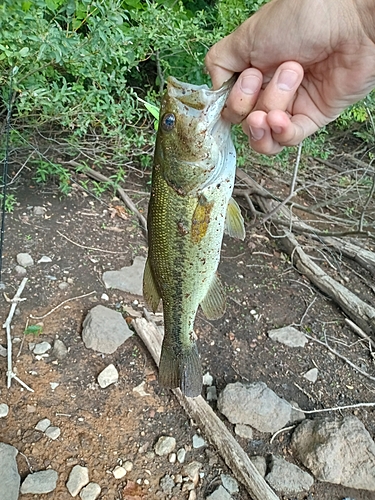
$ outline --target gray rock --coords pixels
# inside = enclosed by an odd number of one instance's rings
[[[31,266],[34,265],[34,261],[30,254],[26,253],[18,253],[16,259],[18,264],[23,267],[26,268]]]
[[[208,387],[207,388],[207,401],[216,401],[217,399],[217,390],[216,386],[210,386]]]
[[[254,456],[249,458],[262,477],[265,477],[267,470],[267,464],[266,459],[262,456]]]
[[[196,449],[198,449],[204,447],[206,444],[205,440],[199,435],[195,434],[192,439],[193,448]]]
[[[243,438],[248,439],[253,439],[253,431],[251,427],[247,425],[241,424],[237,424],[235,427],[235,434]]]
[[[44,341],[36,344],[33,350],[33,353],[36,355],[40,355],[44,354],[51,349],[52,345],[48,342]]]
[[[113,364],[110,364],[99,374],[98,378],[98,382],[101,388],[105,388],[112,384],[117,382],[119,378],[119,375],[117,370]]]
[[[303,375],[304,378],[313,383],[314,383],[317,381],[318,375],[318,369],[316,368],[312,368]]]
[[[44,432],[50,427],[51,421],[47,418],[40,420],[35,427],[35,429],[39,431]]]
[[[0,418],[3,418],[7,416],[9,412],[9,406],[5,403],[1,403],[0,406]]]
[[[290,404],[292,408],[291,410],[291,414],[289,422],[291,423],[295,423],[300,422],[305,419],[305,412],[304,414],[303,410],[299,410],[300,406],[294,401],[290,401]]]
[[[173,489],[175,485],[175,483],[173,479],[170,475],[167,474],[161,478],[160,483],[160,488],[161,486],[163,492],[167,494],[171,494]]]
[[[301,461],[314,475],[318,480],[342,485],[351,488],[375,491],[375,444],[370,435],[360,420],[352,415],[341,419],[334,419],[329,417],[310,420],[306,420],[299,425],[292,436],[292,446],[296,451]]]
[[[185,448],[180,448],[177,452],[177,459],[180,464],[183,464],[185,461],[186,456],[186,452]]]
[[[34,206],[33,209],[33,215],[36,216],[44,216],[46,209],[44,207],[40,206]]]
[[[237,481],[231,476],[226,474],[221,474],[220,478],[224,487],[230,494],[234,494],[239,492],[239,489]]]
[[[113,288],[135,295],[143,296],[143,276],[146,260],[144,257],[137,256],[134,260],[133,265],[129,267],[124,267],[119,271],[108,271],[104,272],[102,278],[104,283],[107,288]]]
[[[199,479],[199,471],[202,467],[202,463],[198,461],[193,461],[189,463],[184,465],[182,469],[182,475],[189,478],[195,485],[198,483]]]
[[[41,471],[30,474],[27,476],[21,486],[20,490],[21,494],[45,494],[51,492],[55,490],[58,477],[58,473],[50,468],[49,470]]]
[[[14,269],[17,275],[21,276],[25,276],[27,273],[27,271],[25,267],[18,265],[17,264]]]
[[[69,492],[73,497],[77,496],[81,489],[89,483],[88,468],[79,465],[75,465],[72,469],[69,475],[68,482],[67,480],[66,486]]]
[[[92,482],[91,482],[81,490],[80,495],[81,500],[96,500],[100,494],[101,492],[101,488],[99,484]]]
[[[68,353],[68,349],[64,343],[60,339],[56,339],[54,342],[53,346],[52,355],[58,359],[60,360],[64,359],[67,355]]]
[[[285,426],[290,419],[291,413],[291,407],[289,403],[279,397],[261,381],[246,385],[236,381],[236,383],[228,384],[219,396],[218,401],[218,408],[220,412],[224,414],[231,423],[249,425],[262,432],[269,432],[273,433]]]
[[[1,500],[18,500],[19,496],[20,478],[18,471],[16,459],[18,452],[18,450],[12,446],[4,443],[0,443],[0,496]]]
[[[272,456],[270,463],[270,473],[265,478],[272,488],[279,492],[286,494],[296,494],[305,491],[309,491],[314,482],[314,480],[312,476],[295,465],[279,457]]]
[[[213,493],[206,497],[206,500],[232,500],[232,498],[230,494],[223,486],[219,486]]]
[[[66,290],[69,286],[70,285],[66,282],[64,281],[60,283],[59,284],[58,286],[60,290]]]
[[[83,328],[82,337],[86,347],[105,354],[111,354],[115,352],[117,348],[123,344],[133,333],[129,328],[126,322],[120,313],[101,305],[98,305],[89,311],[83,323]]]
[[[273,340],[277,341],[289,347],[304,347],[308,340],[302,332],[293,327],[288,326],[283,328],[270,330],[268,333],[269,338]]]
[[[51,426],[47,428],[45,432],[46,436],[50,439],[55,440],[60,436],[61,432],[60,428],[58,427]]]
[[[44,255],[44,256],[41,257],[37,262],[38,264],[43,263],[51,263],[52,261],[53,260],[49,257]]]
[[[5,346],[0,345],[0,356],[5,357],[7,357],[7,348],[3,347]]]
[[[176,445],[176,441],[174,437],[168,436],[161,436],[158,440],[155,446],[155,453],[160,456],[168,455],[170,453],[174,450]]]

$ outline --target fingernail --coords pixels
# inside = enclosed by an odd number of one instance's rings
[[[241,80],[240,86],[242,91],[246,94],[251,95],[257,92],[261,86],[261,82],[260,78],[254,75],[248,75],[250,76],[243,77]]]
[[[289,91],[294,87],[299,77],[299,76],[295,71],[291,70],[282,70],[278,78],[277,84],[278,88],[282,90]]]
[[[254,128],[250,127],[251,138],[256,141],[258,141],[262,139],[264,135],[265,132],[264,129],[258,128]]]
[[[276,134],[281,134],[283,130],[281,127],[272,127],[272,131]]]

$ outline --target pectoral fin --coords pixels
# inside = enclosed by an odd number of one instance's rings
[[[219,277],[215,274],[209,289],[206,296],[200,304],[203,311],[207,319],[214,320],[220,318],[225,313],[226,305],[226,297],[224,288],[222,283]]]
[[[242,216],[241,211],[236,201],[232,198],[230,198],[227,209],[225,224],[225,233],[234,238],[243,240],[245,237],[245,233],[244,220]]]
[[[144,298],[148,305],[152,310],[155,313],[158,307],[161,298],[160,293],[151,268],[149,257],[146,262],[143,279],[143,294]]]

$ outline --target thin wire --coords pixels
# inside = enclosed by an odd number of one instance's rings
[[[0,230],[0,287],[2,287],[2,274],[3,254],[3,250],[5,230],[5,222],[6,200],[7,193],[8,175],[8,161],[9,157],[10,135],[10,122],[11,118],[12,102],[13,72],[12,70],[10,78],[10,82],[9,97],[7,114],[5,128],[5,153],[3,171],[2,203],[1,229]]]

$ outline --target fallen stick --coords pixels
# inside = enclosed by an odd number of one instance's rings
[[[229,432],[223,422],[219,419],[211,408],[201,396],[194,398],[186,398],[179,389],[174,389],[173,392],[181,405],[189,415],[203,431],[208,440],[216,447],[219,453],[230,468],[235,476],[246,488],[250,496],[255,500],[280,500],[274,492],[266,482],[252,463],[248,456],[242,448]],[[152,322],[150,322],[143,318],[135,318],[132,323],[137,333],[151,354],[156,364],[159,364],[162,340],[162,334],[159,328]]]

